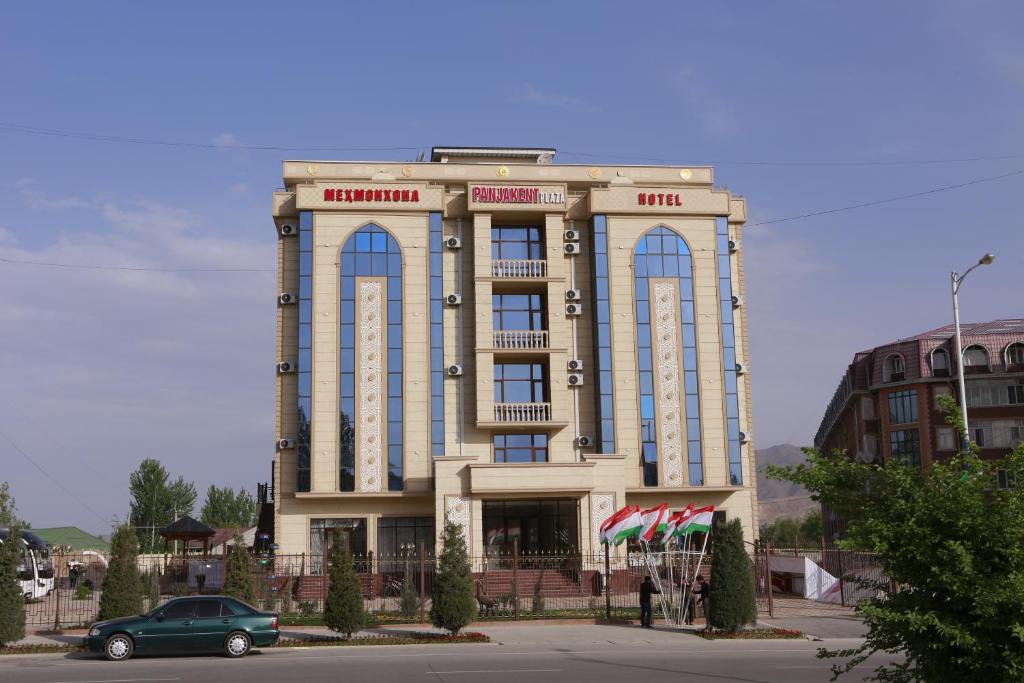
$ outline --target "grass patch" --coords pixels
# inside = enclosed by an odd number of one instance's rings
[[[454,636],[429,633],[421,633],[393,636],[377,636],[357,637],[348,639],[338,636],[316,636],[300,639],[282,638],[273,647],[306,647],[339,646],[388,645],[471,643],[491,643],[490,637],[478,632],[464,632]]]
[[[797,630],[784,629],[778,628],[756,628],[737,631],[718,631],[705,629],[697,632],[700,637],[710,640],[726,639],[745,640],[780,639],[801,639],[805,637],[803,633]]]

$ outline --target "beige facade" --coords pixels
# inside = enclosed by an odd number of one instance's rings
[[[517,535],[525,548],[597,553],[597,525],[625,504],[714,505],[729,518],[739,518],[750,539],[757,524],[742,254],[745,201],[713,186],[711,168],[560,165],[551,163],[552,150],[455,149],[436,149],[430,163],[284,161],[284,190],[275,193],[273,212],[279,236],[279,286],[284,297],[278,308],[278,365],[275,539],[281,553],[318,552],[317,536],[324,525],[338,524],[357,536],[352,549],[388,553],[411,537],[397,526],[439,529],[447,518],[463,523],[472,555],[483,555]],[[665,234],[662,249],[689,252],[649,257],[665,265],[646,273],[648,237]],[[510,330],[503,320],[529,321]]]

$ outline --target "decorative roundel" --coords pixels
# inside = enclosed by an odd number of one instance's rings
[[[508,177],[510,172],[508,166],[500,166],[497,170],[497,175],[500,177]]]
[[[371,423],[375,423],[376,421],[376,416],[374,415],[371,415],[367,416],[367,422]]]
[[[372,444],[376,442],[376,436],[374,435],[370,435],[367,440],[368,440],[368,442]]]
[[[455,513],[462,513],[464,508],[462,503],[457,503],[454,508]]]
[[[675,434],[674,432],[669,432],[671,433],[667,434],[667,439],[672,440],[674,439],[676,435]],[[673,456],[671,457],[674,457],[674,453]]]
[[[376,320],[376,314],[374,313],[369,313],[367,316],[367,321],[372,322]]]
[[[660,299],[662,303],[667,303],[669,302],[669,298],[667,295],[663,295]]]
[[[371,477],[367,479],[367,484],[372,486],[376,484],[376,479],[375,477]]]
[[[410,165],[406,165],[402,167],[402,175],[405,177],[411,177],[414,172],[414,167]]]
[[[670,412],[666,414],[666,419],[669,420],[673,420],[675,416],[676,415],[672,412]]]
[[[672,358],[672,354],[671,351],[667,351],[666,353],[665,351],[664,358],[665,360],[669,360]]]
[[[661,320],[665,322],[667,322],[670,320],[670,316],[666,313],[661,316]]]
[[[678,454],[674,452],[673,452],[668,455],[668,460],[673,461],[677,459],[678,458]]]
[[[372,373],[367,376],[367,380],[370,382],[372,382],[376,381],[376,377],[374,373],[373,375]]]
[[[674,399],[674,395],[675,396],[673,392],[669,392],[665,394],[665,398],[668,400],[670,400]]]
[[[372,466],[376,464],[376,459],[372,457],[371,457],[366,460],[367,465],[368,465]]]
[[[599,504],[599,506],[598,506],[600,510],[604,510],[608,509],[608,505],[607,501],[602,500]]]
[[[589,177],[596,180],[601,177],[602,173],[601,169],[597,167],[591,167],[588,172]]]
[[[308,175],[313,176],[317,175],[320,169],[320,165],[313,164],[312,165],[308,165],[306,171]]]
[[[692,176],[692,171],[689,169],[682,169],[678,172],[681,179],[686,180],[690,179]]]
[[[370,343],[376,341],[376,335],[372,333],[368,335],[367,339]]]
[[[662,336],[663,341],[667,342],[671,340],[671,335],[667,333]]]
[[[670,473],[669,476],[669,480],[671,481],[675,481],[678,479],[678,475],[675,473]]]

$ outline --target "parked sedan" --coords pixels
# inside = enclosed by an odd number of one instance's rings
[[[133,653],[205,652],[222,651],[229,657],[243,657],[251,648],[272,645],[279,639],[278,617],[275,613],[262,612],[234,598],[223,596],[204,596],[173,599],[161,605],[148,614],[94,623],[83,643],[89,651],[104,654],[109,661],[121,661],[130,658]]]

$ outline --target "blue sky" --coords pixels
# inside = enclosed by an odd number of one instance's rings
[[[433,145],[553,145],[563,162],[715,162],[717,183],[748,197],[752,224],[1023,170],[1024,158],[935,164],[785,166],[782,162],[894,162],[1024,154],[1024,48],[1019,38],[1024,6],[1011,2],[822,3],[806,1],[783,3],[444,3],[16,3],[0,8],[0,258],[66,263],[167,268],[274,268],[275,235],[268,212],[283,158],[409,158]],[[127,476],[141,458],[156,457],[203,489],[210,483],[251,487],[269,477],[272,456],[274,279],[270,273],[210,274],[72,270],[0,263],[0,429],[76,495],[67,495],[0,439],[0,479],[10,480],[23,515],[39,526],[74,524],[101,532],[128,510]],[[1024,244],[1018,207],[1024,175],[882,206],[748,228],[746,243],[756,444],[808,443],[852,352],[949,321],[948,273],[993,250],[996,264],[973,275],[961,296],[966,321],[1024,315],[1021,279]],[[216,145],[212,149],[103,142],[4,130],[3,124],[122,137]],[[233,145],[412,149],[383,151],[241,151]]]

